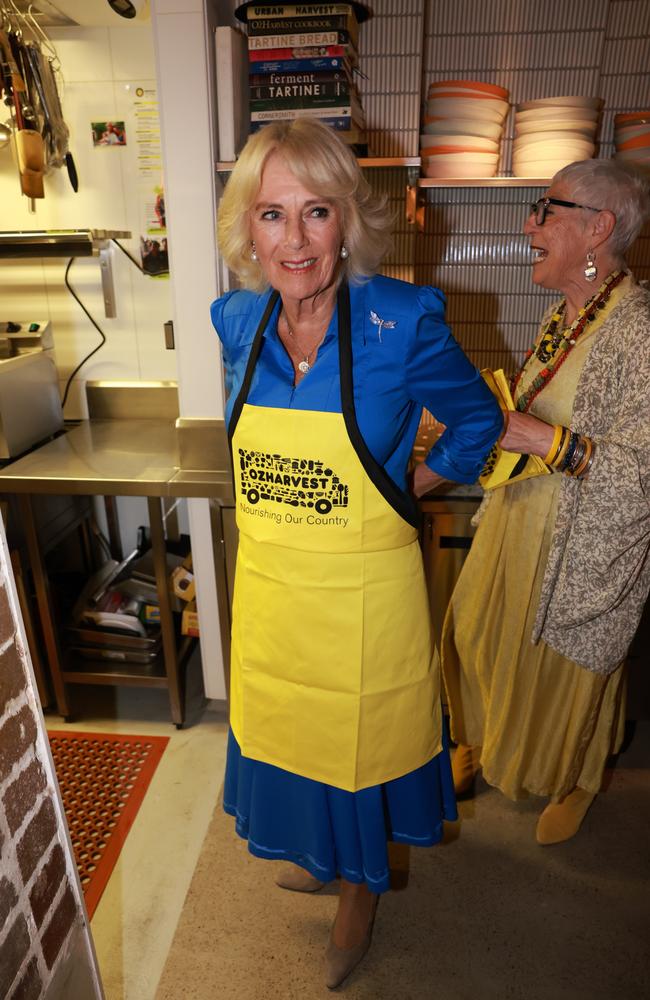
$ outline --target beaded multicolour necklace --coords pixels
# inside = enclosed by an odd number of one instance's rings
[[[538,343],[528,351],[522,367],[512,380],[512,392],[513,396],[529,360],[534,353],[545,366],[532,381],[529,387],[516,402],[516,409],[522,412],[526,412],[536,397],[554,377],[588,324],[594,321],[599,311],[604,309],[613,290],[626,277],[627,271],[620,270],[614,272],[607,277],[596,293],[584,306],[569,329],[562,330],[558,336],[559,325],[566,308],[566,299],[562,302],[551,318]]]

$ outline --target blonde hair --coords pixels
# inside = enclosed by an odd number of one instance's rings
[[[251,260],[251,246],[248,214],[254,203],[261,186],[263,169],[268,158],[274,152],[280,153],[295,176],[310,192],[331,202],[339,209],[344,243],[349,252],[347,259],[340,262],[340,273],[356,284],[376,273],[383,258],[391,248],[392,219],[386,207],[386,199],[375,196],[359,168],[354,156],[332,128],[317,120],[305,117],[269,124],[251,136],[242,151],[229,179],[220,203],[218,215],[218,243],[226,264],[238,277],[243,287],[259,292],[268,285],[259,263]]]

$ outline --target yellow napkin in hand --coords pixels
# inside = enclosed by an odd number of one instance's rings
[[[538,475],[550,474],[550,470],[538,456],[522,454],[502,450],[497,441],[491,450],[482,473],[479,477],[479,483],[486,490],[494,489],[518,481]],[[482,369],[481,375],[495,396],[503,411],[515,411],[515,406],[510,391],[508,381],[503,370]]]

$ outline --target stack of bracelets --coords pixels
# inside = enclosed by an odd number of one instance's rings
[[[556,425],[552,445],[544,459],[545,464],[560,472],[575,478],[584,478],[588,473],[592,465],[595,453],[595,445],[589,437],[583,436],[561,425]]]

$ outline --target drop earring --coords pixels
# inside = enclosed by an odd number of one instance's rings
[[[592,250],[587,251],[587,257],[586,264],[584,268],[584,273],[585,279],[589,282],[593,282],[597,276],[597,268],[595,264],[594,254]]]
[[[342,260],[346,260],[349,256],[349,252],[348,248],[344,245],[342,245],[340,251],[340,257]]]
[[[255,263],[258,262],[258,258],[256,250],[256,246],[255,241],[251,241],[250,260]]]

